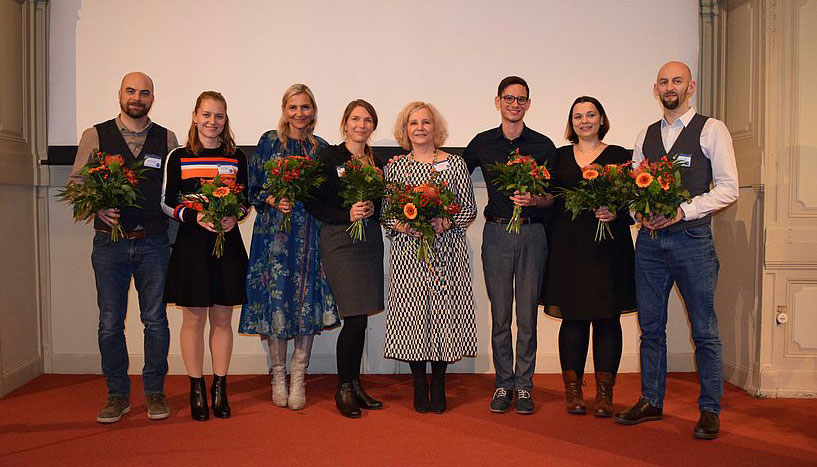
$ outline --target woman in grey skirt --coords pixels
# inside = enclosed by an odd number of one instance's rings
[[[357,418],[361,416],[361,409],[382,409],[382,403],[370,397],[361,387],[360,370],[368,317],[384,310],[383,240],[379,220],[381,200],[377,199],[354,203],[351,207],[346,207],[340,193],[343,187],[340,179],[343,164],[354,158],[375,167],[374,155],[368,144],[369,138],[377,126],[377,115],[372,105],[360,98],[349,103],[344,111],[341,123],[341,132],[344,138],[343,143],[325,148],[318,153],[318,160],[323,164],[326,180],[315,192],[313,198],[305,203],[307,209],[322,222],[320,233],[320,244],[323,267],[344,324],[337,341],[337,363],[339,383],[335,398],[338,409],[346,417]],[[356,219],[365,219],[365,241],[353,241],[347,230]]]

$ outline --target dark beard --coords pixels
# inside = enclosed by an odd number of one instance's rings
[[[125,114],[134,119],[138,119],[144,117],[150,111],[150,107],[143,105],[141,108],[128,106],[127,104],[120,104],[120,108]]]
[[[680,102],[680,96],[676,95],[676,99],[673,101],[669,101],[663,98],[661,100],[664,107],[669,110],[673,110],[677,108],[679,106]]]

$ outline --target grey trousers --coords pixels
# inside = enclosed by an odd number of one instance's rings
[[[492,324],[492,342],[493,361],[496,373],[495,386],[499,387],[532,390],[537,344],[537,317],[538,301],[548,253],[544,226],[540,224],[523,224],[519,234],[505,232],[506,225],[486,222],[483,230],[482,259],[486,287],[491,304]],[[516,322],[517,326],[515,367],[511,328],[514,298],[516,302]]]

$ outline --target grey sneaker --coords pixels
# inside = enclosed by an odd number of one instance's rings
[[[122,416],[130,411],[130,406],[128,398],[123,396],[109,396],[106,405],[97,415],[97,422],[104,424],[113,423],[119,421],[122,417]]]
[[[535,407],[533,402],[529,391],[520,389],[517,393],[515,405],[515,409],[518,414],[525,414],[525,415],[534,413]]]
[[[495,389],[495,391],[492,400],[490,404],[490,408],[491,412],[498,413],[504,413],[508,411],[511,405],[512,401],[511,390],[501,387]]]
[[[162,393],[156,393],[152,394],[147,394],[146,397],[148,418],[152,420],[158,420],[168,418],[170,415],[170,409],[166,401],[166,396]]]

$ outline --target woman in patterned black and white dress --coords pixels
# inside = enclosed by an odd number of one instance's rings
[[[394,130],[396,140],[409,154],[386,165],[385,176],[387,181],[417,185],[428,181],[433,171],[437,172],[456,195],[456,201],[462,208],[452,221],[436,218],[432,221],[436,234],[434,260],[429,264],[416,260],[420,234],[406,224],[384,219],[383,224],[390,231],[391,245],[385,350],[385,357],[409,362],[414,379],[414,408],[419,412],[444,412],[446,407],[444,377],[448,363],[476,354],[476,330],[473,295],[465,229],[476,217],[476,208],[470,175],[463,158],[439,150],[447,136],[446,123],[432,105],[421,102],[411,102],[399,113]],[[431,362],[432,372],[429,401],[429,384],[426,374],[427,362]]]

